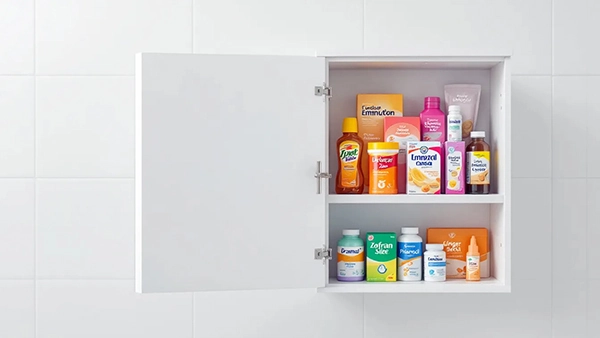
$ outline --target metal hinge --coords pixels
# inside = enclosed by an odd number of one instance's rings
[[[324,179],[328,179],[332,177],[332,175],[328,173],[324,172],[321,172],[321,161],[317,161],[317,169],[314,175],[314,176],[317,180],[317,194],[321,194],[321,180]]]
[[[323,248],[316,248],[314,251],[314,259],[317,260],[323,260],[324,263],[327,260],[331,260],[332,258],[332,249],[325,246],[321,247]]]
[[[331,97],[332,93],[331,87],[323,86],[315,86],[315,96],[322,96]]]

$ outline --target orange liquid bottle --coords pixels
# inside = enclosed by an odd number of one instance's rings
[[[338,171],[336,177],[336,194],[362,194],[364,189],[364,176],[362,170],[361,164],[363,153],[363,141],[358,135],[358,123],[356,118],[344,118],[342,128],[343,136],[337,140],[338,162]]]

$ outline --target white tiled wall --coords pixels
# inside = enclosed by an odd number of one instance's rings
[[[0,1],[0,337],[22,338],[138,337],[142,338],[258,337],[326,337],[369,338],[394,335],[428,337],[440,334],[450,337],[596,337],[600,327],[600,274],[595,264],[600,258],[600,136],[595,128],[600,122],[600,44],[597,37],[600,27],[600,1],[593,0],[326,0],[6,0]],[[324,295],[308,290],[152,295],[140,295],[133,292],[133,54],[138,51],[177,52],[308,54],[318,50],[377,49],[391,46],[425,52],[441,49],[468,54],[513,50],[514,209],[513,214],[513,294],[503,295]],[[457,313],[471,316],[474,332],[455,322]]]

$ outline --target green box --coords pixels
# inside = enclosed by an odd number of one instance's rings
[[[366,278],[367,282],[395,282],[397,279],[397,238],[395,233],[389,232],[370,232],[366,234],[366,256]]]

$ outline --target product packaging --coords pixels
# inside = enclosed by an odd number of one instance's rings
[[[406,194],[406,186],[407,170],[406,161],[407,141],[420,141],[421,137],[420,130],[420,117],[386,117],[384,120],[384,137],[386,142],[397,142],[400,144],[400,148],[398,158],[398,193],[402,194]]]
[[[396,282],[396,270],[397,266],[396,262],[397,254],[397,249],[396,234],[389,232],[371,232],[366,235],[367,243],[366,249],[367,255],[367,264],[366,278],[367,282]]]
[[[469,142],[470,132],[474,130],[477,122],[481,90],[481,85],[469,84],[453,84],[444,86],[445,94],[445,101],[447,110],[450,105],[456,105],[460,106],[460,110],[462,117],[462,136],[464,141]]]
[[[443,111],[440,110],[440,98],[431,96],[424,98],[424,109],[420,114],[421,132],[423,141],[431,141],[446,142],[446,116]]]
[[[485,228],[429,228],[427,231],[427,243],[443,244],[447,262],[446,275],[448,279],[465,279],[466,277],[468,247],[471,242],[471,237],[475,236],[480,256],[480,274],[481,278],[485,278],[490,277],[490,259],[488,239],[488,230]]]
[[[369,166],[369,175],[370,179],[369,190],[369,194],[397,194],[398,190],[397,181],[398,175],[397,171],[399,144],[395,142],[372,142],[368,144]]]
[[[449,141],[445,143],[444,153],[445,155],[445,194],[465,194],[465,143],[461,141],[459,142],[451,142]]]
[[[369,185],[368,156],[366,148],[370,142],[384,142],[384,118],[392,116],[403,116],[403,94],[357,94],[357,100],[358,135],[363,140],[364,144],[362,160],[362,171],[365,176],[365,185]]]
[[[427,142],[421,141],[419,142],[409,141],[407,145],[407,194],[440,194],[442,186],[441,180],[442,176],[442,151],[440,142]]]

